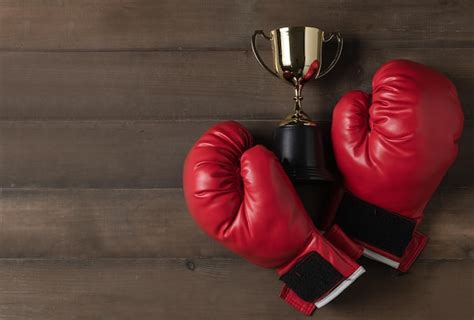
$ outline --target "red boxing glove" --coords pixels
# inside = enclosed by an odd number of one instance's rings
[[[365,270],[343,253],[336,249],[320,235],[313,225],[289,179],[274,154],[262,146],[253,146],[253,140],[249,132],[237,122],[225,122],[212,127],[198,140],[189,153],[184,165],[183,184],[185,197],[190,212],[202,229],[229,249],[253,263],[263,267],[276,269],[282,280],[286,284],[281,293],[283,299],[300,311],[308,315],[333,299],[358,277],[362,274]]]
[[[428,238],[417,230],[423,218],[423,211],[430,198],[458,154],[457,142],[461,135],[463,124],[463,114],[455,87],[446,77],[420,64],[408,61],[396,60],[385,64],[376,73],[372,81],[373,91],[372,95],[359,91],[348,92],[338,103],[333,113],[332,138],[335,157],[343,178],[344,186],[348,192],[344,196],[336,214],[336,222],[345,233],[363,247],[363,255],[387,264],[402,271],[407,271],[424,247]],[[341,239],[341,231],[337,227],[327,233],[328,240]]]

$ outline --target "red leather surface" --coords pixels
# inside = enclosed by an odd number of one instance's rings
[[[199,225],[211,236],[239,255],[256,264],[264,267],[281,269],[280,274],[286,272],[299,258],[312,251],[316,251],[339,270],[343,275],[348,276],[359,267],[346,256],[338,251],[322,237],[313,225],[283,168],[273,153],[262,146],[252,146],[253,142],[250,133],[242,126],[235,122],[225,122],[212,127],[198,140],[189,153],[184,163],[183,184],[185,197],[190,212]]]
[[[333,116],[332,135],[335,157],[339,168],[343,176],[345,187],[356,196],[372,204],[421,222],[424,208],[458,153],[457,141],[460,137],[463,126],[463,114],[455,87],[445,76],[420,64],[402,60],[394,60],[383,65],[376,73],[372,81],[373,91],[372,95],[359,91],[352,91],[343,96],[335,108]]]
[[[316,305],[312,302],[305,301],[299,297],[296,293],[286,286],[284,286],[281,291],[280,293],[280,297],[289,304],[302,313],[308,316],[310,316],[316,309]]]
[[[336,247],[342,251],[350,257],[355,260],[359,259],[363,253],[363,247],[348,237],[340,228],[336,223],[324,234],[324,237]]]
[[[411,266],[419,255],[426,245],[428,238],[423,234],[417,231],[415,231],[411,240],[405,252],[405,254],[400,261],[400,264],[398,268],[401,272],[406,272]]]

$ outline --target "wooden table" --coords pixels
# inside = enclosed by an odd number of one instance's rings
[[[466,119],[460,154],[427,208],[427,219],[422,228],[432,239],[412,270],[406,275],[364,260],[368,273],[332,303],[318,312],[317,319],[473,319],[473,304],[474,175],[473,170],[474,51],[473,0],[319,1],[115,0],[0,0],[0,319],[304,319],[277,298],[281,284],[273,272],[254,267],[230,253],[204,235],[187,214],[181,190],[181,170],[183,158],[195,139],[210,125],[221,119],[237,119],[248,125],[259,141],[268,145],[275,123],[287,113],[291,104],[291,89],[267,75],[257,64],[250,50],[249,39],[254,30],[286,25],[314,25],[330,31],[340,29],[346,40],[342,60],[324,80],[309,84],[305,91],[304,110],[327,127],[332,109],[338,98],[349,89],[370,90],[371,76],[380,64],[392,58],[406,58],[430,65],[447,74],[458,87]]]

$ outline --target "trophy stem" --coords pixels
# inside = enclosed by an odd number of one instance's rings
[[[302,86],[301,84],[297,84],[294,88],[295,95],[293,99],[295,100],[295,106],[294,110],[295,114],[300,114],[298,113],[302,112],[302,102],[303,98],[301,94],[302,90]]]
[[[294,90],[295,95],[293,99],[295,102],[294,111],[288,115],[281,123],[280,121],[280,127],[285,125],[302,123],[302,124],[310,126],[314,126],[317,124],[311,120],[309,116],[303,111],[302,104],[303,99],[302,94],[303,84],[295,81]]]

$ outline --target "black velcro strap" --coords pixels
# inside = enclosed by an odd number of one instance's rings
[[[343,275],[336,270],[333,266],[318,254],[314,252],[311,252],[300,261],[289,271],[279,278],[302,299],[309,302],[314,302],[317,298],[321,297],[337,285],[343,279]]]
[[[371,245],[394,255],[401,258],[411,239],[416,225],[415,221],[409,219],[401,216],[399,214],[388,211],[370,204],[359,199],[350,194],[346,193],[338,209],[336,221],[346,234],[351,237]]]

